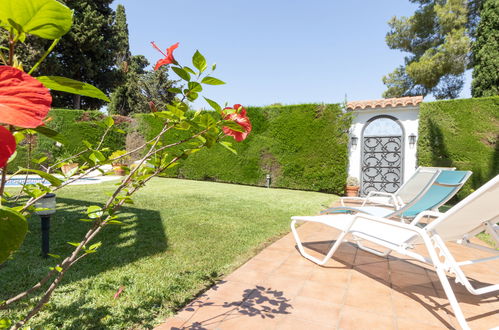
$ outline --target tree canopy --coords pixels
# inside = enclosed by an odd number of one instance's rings
[[[405,58],[405,64],[398,67],[391,73],[383,77],[383,82],[389,88],[383,93],[383,97],[395,97],[433,94],[437,99],[454,98],[458,96],[463,86],[463,75],[470,63],[471,38],[476,20],[476,11],[478,0],[473,1],[457,0],[410,0],[414,3],[418,3],[419,7],[412,17],[393,17],[389,22],[390,30],[387,34],[386,41],[390,49],[397,49],[409,53]]]

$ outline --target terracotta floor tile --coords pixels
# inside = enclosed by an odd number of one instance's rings
[[[395,321],[392,316],[380,315],[376,313],[372,313],[361,310],[354,307],[345,306],[341,313],[341,316],[338,329],[367,329],[372,330],[379,329],[381,330],[396,329]]]
[[[271,274],[254,271],[249,271],[241,272],[237,271],[227,276],[224,280],[244,283],[254,285],[258,285],[264,283],[270,275]]]
[[[433,289],[433,283],[429,277],[425,274],[416,273],[400,272],[391,272],[390,275],[392,286],[402,288],[406,288],[416,286],[424,286]]]
[[[262,285],[267,288],[273,290],[282,292],[284,296],[288,298],[292,298],[296,296],[303,286],[306,280],[302,279],[298,279],[294,277],[290,277],[282,275],[271,275]]]
[[[231,315],[238,314],[238,304],[232,303],[227,303],[223,300],[214,299],[209,301],[203,306],[197,309],[193,316],[185,323],[184,323],[183,327],[188,329],[191,328],[197,329],[201,328],[210,329],[215,329],[220,322],[228,316]]]
[[[415,330],[413,329],[422,330],[439,330],[444,329],[446,328],[442,325],[434,325],[426,323],[422,323],[418,322],[413,319],[410,320],[406,319],[397,318],[396,321],[397,326],[398,330]]]
[[[278,323],[275,329],[278,330],[305,330],[303,329],[312,330],[322,330],[337,329],[332,325],[322,324],[311,321],[301,319],[297,317],[289,316],[282,321]]]
[[[330,303],[310,298],[304,297],[298,297],[292,299],[290,303],[292,307],[291,312],[291,316],[299,318],[305,321],[310,321],[322,324],[334,325],[338,323],[339,318],[339,314],[342,307],[338,304]]]
[[[231,281],[221,281],[220,283],[214,286],[209,290],[205,292],[210,298],[219,299],[223,299],[230,302],[235,301],[242,301],[250,295],[256,288],[254,285],[249,285],[244,283]]]
[[[436,295],[433,290],[426,287],[415,287],[405,292],[399,292],[396,290],[392,290],[392,295],[394,310],[397,318],[412,320],[415,322],[426,323],[439,326],[449,326],[449,319],[448,308],[443,300],[436,297]]]
[[[326,283],[322,283],[314,281],[306,281],[304,285],[300,291],[299,290],[298,296],[302,297],[311,298],[322,301],[332,303],[338,304],[342,304],[344,301],[346,291],[346,287],[345,283],[336,283],[332,282]]]
[[[229,316],[216,326],[216,330],[254,330],[258,329],[265,330],[270,330],[275,329],[280,319],[269,317],[253,316],[249,316],[245,314],[240,314],[240,313]]]
[[[420,274],[425,274],[426,272],[425,268],[424,268],[417,264],[415,264],[411,262],[399,259],[389,259],[389,263],[390,271],[393,272],[402,272]]]
[[[174,317],[171,318],[165,321],[166,322],[162,324],[155,328],[155,330],[165,330],[182,329],[184,324],[186,321],[182,319]]]
[[[311,265],[302,267],[289,264],[284,264],[280,266],[272,273],[272,276],[284,276],[296,278],[298,280],[307,280],[310,276],[313,270],[314,266],[315,265]]]
[[[280,266],[283,262],[283,260],[265,260],[257,259],[253,258],[236,270],[236,271],[240,272],[253,271],[264,273],[270,273],[272,272]]]
[[[346,306],[355,307],[364,311],[375,312],[380,315],[393,316],[393,310],[391,293],[391,289],[387,286],[376,281],[364,282],[352,280],[346,294],[345,303]]]
[[[265,249],[258,254],[253,258],[257,259],[273,261],[280,260],[284,261],[292,252],[291,250],[285,251],[287,250],[279,249],[274,249],[270,247]]]
[[[327,284],[331,283],[335,284],[339,284],[347,286],[350,279],[354,271],[350,269],[341,269],[317,266],[312,272],[309,279],[311,281]]]

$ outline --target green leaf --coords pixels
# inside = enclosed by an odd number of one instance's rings
[[[183,69],[189,73],[193,75],[196,75],[196,72],[194,70],[187,66],[183,66]]]
[[[0,206],[0,265],[16,250],[20,247],[28,230],[28,225],[25,217],[21,214],[7,207]]]
[[[185,70],[181,68],[176,67],[172,67],[172,70],[182,79],[188,81],[190,81],[191,78],[189,73]]]
[[[82,142],[88,149],[92,149],[93,147],[91,143],[86,140],[82,140]]]
[[[33,159],[33,162],[37,164],[40,164],[43,163],[46,159],[47,161],[47,157],[45,156],[40,157],[42,158],[37,159]]]
[[[193,56],[192,61],[193,64],[195,68],[197,68],[200,72],[201,73],[206,70],[207,65],[205,57],[197,50],[196,51]]]
[[[215,71],[216,70],[216,66],[217,66],[215,62],[212,66],[212,71]]]
[[[105,125],[105,126],[109,128],[113,126],[114,124],[115,123],[113,118],[111,117],[113,116],[108,116],[104,118],[103,122]]]
[[[238,124],[233,121],[223,121],[222,125],[228,127],[232,130],[239,132],[245,132],[244,128]]]
[[[218,79],[213,77],[207,76],[208,77],[204,77],[201,82],[205,84],[212,85],[221,85],[226,83]]]
[[[199,95],[197,94],[199,93],[193,92],[189,92],[191,93],[187,94],[187,99],[192,102],[193,101],[197,99]]]
[[[5,318],[1,318],[0,321],[0,329],[9,329],[12,325],[12,321],[9,319]]]
[[[35,78],[39,81],[46,87],[52,90],[60,91],[80,95],[100,99],[110,103],[110,99],[99,89],[92,85],[68,78],[56,76],[41,76]]]
[[[168,91],[169,92],[173,93],[178,94],[182,93],[182,90],[179,88],[169,88]]]
[[[32,129],[35,131],[49,138],[62,144],[66,144],[67,142],[66,138],[65,138],[58,132],[45,126],[39,126],[39,127]]]
[[[87,209],[87,214],[89,218],[93,219],[102,217],[103,213],[103,211],[101,207],[93,205],[94,206],[89,206]]]
[[[67,244],[77,247],[81,244],[80,243],[74,242],[67,242]]]
[[[237,151],[232,147],[232,143],[225,141],[220,141],[219,143],[224,147],[233,153],[237,155]]]
[[[195,92],[197,93],[202,91],[202,85],[196,82],[189,82],[188,85],[188,87],[191,92]]]
[[[98,242],[96,243],[91,245],[88,249],[89,250],[97,250],[102,244],[102,242]]]
[[[220,113],[222,110],[221,106],[219,104],[212,100],[205,97],[204,98],[212,108],[216,111]]]
[[[0,0],[0,19],[3,23],[12,27],[16,30],[19,35],[28,34],[36,35],[42,38],[51,40],[58,39],[69,31],[72,25],[73,12],[66,6],[55,0]]]
[[[62,181],[56,177],[50,174],[39,170],[22,168],[19,170],[23,171],[37,174],[41,177],[48,181],[53,186],[57,187],[61,185],[63,181]]]
[[[25,134],[21,133],[23,132],[18,131],[13,133],[14,139],[15,137],[16,144],[18,144],[25,139]]]
[[[95,150],[90,154],[89,159],[92,161],[97,164],[98,163],[100,163],[106,161],[106,157],[99,151],[97,150]]]

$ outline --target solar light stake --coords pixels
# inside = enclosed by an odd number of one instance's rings
[[[271,182],[271,176],[272,175],[268,174],[266,176],[266,187],[269,188],[270,188]]]
[[[49,251],[49,241],[50,221],[51,215],[55,214],[56,208],[56,194],[50,193],[44,196],[39,200],[35,203],[35,207],[40,210],[34,212],[41,217],[41,228],[42,242],[41,246],[42,250],[42,257],[47,258]]]

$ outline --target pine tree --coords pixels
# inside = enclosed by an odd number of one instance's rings
[[[432,93],[437,99],[457,97],[463,86],[463,74],[470,63],[470,34],[475,18],[475,8],[478,1],[452,0],[410,0],[421,5],[412,17],[392,18],[389,23],[391,29],[386,37],[387,45],[393,49],[397,49],[410,53],[405,58],[405,65],[399,67],[382,79],[389,89],[383,93],[383,97],[396,97],[412,95],[426,95]]]
[[[486,0],[480,13],[480,21],[477,28],[476,36],[476,40],[473,45],[473,58],[474,62],[472,88],[472,97],[482,97],[499,95],[499,0]]]

